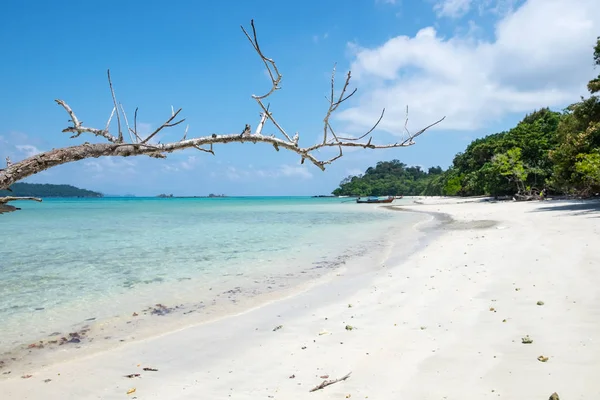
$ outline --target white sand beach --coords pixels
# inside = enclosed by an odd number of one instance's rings
[[[1,376],[0,399],[77,399],[346,399],[547,399],[554,392],[567,400],[600,398],[600,251],[600,204],[588,202],[465,203],[454,200],[430,198],[402,209],[446,213],[454,219],[428,245],[397,264],[373,265],[371,272],[354,274],[342,271],[328,282],[298,294],[237,315],[149,339],[128,343],[101,353],[27,372],[26,379],[19,372]],[[351,372],[350,378],[312,393],[308,391],[327,379],[339,378]],[[521,343],[526,334],[534,341],[528,344]],[[143,371],[144,366],[158,371]],[[141,374],[127,379],[126,374]]]

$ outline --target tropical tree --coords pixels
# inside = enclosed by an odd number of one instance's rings
[[[518,194],[522,194],[526,191],[525,182],[529,174],[522,160],[522,149],[516,147],[509,150],[505,153],[495,155],[492,160],[492,168],[500,175],[508,179],[509,182],[512,182],[516,185]]]
[[[557,131],[557,139],[559,144],[556,149],[550,152],[550,156],[554,164],[554,172],[552,180],[552,185],[566,192],[589,194],[595,180],[595,160],[600,147],[600,98],[594,94],[600,91],[600,76],[588,82],[588,89],[592,95],[588,98],[582,98],[580,102],[572,104],[566,109]],[[596,66],[600,66],[600,36],[594,49],[594,62]]]

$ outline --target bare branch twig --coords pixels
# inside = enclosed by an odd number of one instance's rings
[[[260,114],[261,116],[261,118],[257,127],[254,134],[257,135],[261,135],[264,125],[269,116],[268,115],[268,108],[267,111]]]
[[[0,214],[1,214],[18,210],[20,210],[20,208],[10,205],[7,204],[8,202],[25,200],[29,200],[33,201],[42,202],[42,199],[34,197],[21,197],[7,196],[5,197],[0,197]]]
[[[181,111],[183,109],[179,108],[176,112],[173,112],[170,118],[141,142],[142,144],[146,143],[150,140],[164,128],[173,127],[185,121],[185,119],[182,119],[174,123],[171,123],[177,116]]]
[[[132,132],[133,132],[129,125],[126,113],[123,106],[120,102],[119,106],[120,104],[121,111],[122,111],[126,126],[130,139],[130,140],[133,144],[134,141],[134,137],[133,139]]]
[[[266,68],[270,78],[272,82],[272,86],[268,93],[264,95],[260,96],[253,95],[253,98],[257,100],[261,100],[271,95],[274,91],[279,89],[279,83],[281,82],[282,76],[279,71],[274,61],[263,54],[260,48],[254,23],[254,21],[252,18],[251,23],[253,37],[250,36],[243,26],[241,28],[244,33],[263,62]],[[273,70],[272,72],[271,67]]]
[[[115,143],[119,142],[117,138],[110,134],[108,130],[104,130],[93,128],[84,127],[78,119],[70,107],[62,100],[56,99],[55,102],[64,108],[70,116],[73,126],[63,129],[62,133],[65,132],[76,133],[70,138],[75,138],[79,137],[82,133],[86,132],[91,133],[97,136],[101,136],[107,139],[110,142]]]
[[[341,104],[352,96],[357,92],[356,87],[349,95],[345,96],[345,94],[348,88],[351,77],[351,72],[349,71],[346,78],[344,85],[337,101],[334,101],[334,94],[335,78],[336,66],[335,64],[332,71],[331,82],[331,95],[329,99],[329,107],[325,117],[323,121],[324,123],[324,128],[323,143],[326,143],[328,139],[328,132],[333,133],[331,129],[330,118],[332,114]]]
[[[120,114],[118,109],[117,102],[115,94],[113,87],[110,73],[110,69],[108,69],[107,72],[108,80],[112,98],[117,115],[118,131],[118,142],[121,143],[123,142],[123,136],[121,127]]]
[[[115,113],[116,109],[113,107],[112,111],[106,124],[105,131],[108,132],[110,127],[110,124]]]
[[[340,137],[341,140],[360,140],[367,136],[374,131],[379,124],[383,118],[385,112],[385,108],[384,108],[379,118],[372,128],[364,134],[361,136],[357,138],[342,138]]]
[[[24,200],[34,201],[38,202],[42,202],[42,198],[33,197],[29,197],[8,196],[4,197],[0,197],[0,204],[4,204],[8,202]]]
[[[312,392],[323,389],[326,387],[336,383],[339,382],[343,381],[349,378],[352,372],[349,372],[349,373],[342,377],[337,379],[331,380],[325,380],[320,384],[310,390],[309,392]]]
[[[213,145],[211,142],[209,149],[206,149],[199,146],[192,146],[195,148],[200,151],[206,152],[211,154],[214,155],[215,155],[214,151],[213,150]]]

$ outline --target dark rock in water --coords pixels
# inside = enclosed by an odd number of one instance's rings
[[[40,311],[46,309],[43,307],[39,307],[35,308],[36,311]]]
[[[86,321],[92,321],[96,320],[96,317],[92,317],[85,320]]]
[[[68,340],[68,343],[79,343],[82,341],[79,338],[75,337],[71,338],[73,339]]]

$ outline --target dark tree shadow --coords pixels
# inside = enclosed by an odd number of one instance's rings
[[[549,202],[549,206],[539,207],[531,212],[550,212],[555,211],[570,212],[570,215],[589,215],[600,219],[600,201],[596,200],[587,200],[583,201],[571,200],[557,200],[559,201]]]

